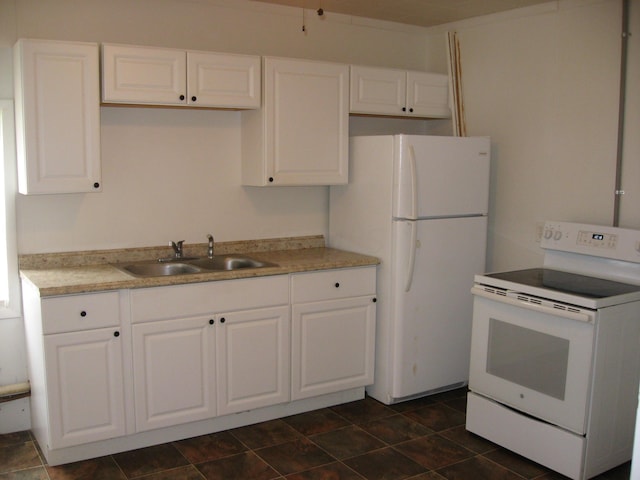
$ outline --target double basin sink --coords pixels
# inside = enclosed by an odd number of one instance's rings
[[[226,256],[214,256],[213,258],[203,257],[193,257],[162,259],[144,262],[127,263],[114,265],[115,267],[128,274],[138,277],[148,277],[167,276],[191,274],[226,271],[232,271],[241,269],[273,267],[278,266],[275,264],[256,260],[250,257],[238,255],[230,255]]]

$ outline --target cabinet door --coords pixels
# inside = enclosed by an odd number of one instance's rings
[[[265,92],[267,180],[270,185],[320,185],[345,184],[348,180],[348,120],[349,76],[348,65],[288,59],[266,58],[265,63]]]
[[[419,72],[407,72],[407,107],[411,114],[417,116],[435,118],[447,118],[451,116],[448,100],[449,95],[448,76],[443,74],[439,74]]]
[[[187,52],[187,76],[188,90],[187,103],[194,106],[232,108],[260,108],[261,96],[260,57],[256,56],[235,55],[199,52]]]
[[[271,405],[288,401],[290,385],[289,306],[230,313],[220,316],[217,329],[218,411],[220,415]]]
[[[106,103],[156,104],[169,105],[175,105],[186,104],[186,52],[180,50],[118,45],[103,45],[102,49],[102,100]]]
[[[134,381],[136,424],[136,431],[142,431],[205,419],[215,415],[215,390],[214,317],[199,317],[195,318],[168,320],[132,325],[133,345]]]
[[[350,113],[356,113],[386,115],[403,115],[406,104],[406,72],[401,70],[368,67],[352,66],[350,80],[351,85],[350,94]]]
[[[367,385],[373,383],[374,365],[375,316],[376,308],[372,296],[326,301],[292,305],[292,400],[300,399]]]
[[[24,194],[70,193],[99,191],[101,187],[100,154],[99,65],[97,44],[27,40],[18,40],[14,50],[15,71],[16,121],[19,191]]]
[[[48,413],[51,426],[50,449],[72,446],[120,436],[125,434],[124,393],[123,386],[122,345],[123,339],[118,328],[106,328],[97,330],[50,335],[44,336],[44,342],[48,396]]]

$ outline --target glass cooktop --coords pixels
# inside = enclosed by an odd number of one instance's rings
[[[544,268],[534,268],[521,270],[484,274],[485,277],[494,278],[534,287],[545,288],[561,292],[594,299],[611,297],[640,291],[640,286],[607,280],[603,279]]]

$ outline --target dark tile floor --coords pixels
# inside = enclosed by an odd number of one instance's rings
[[[502,480],[521,479],[560,480],[565,478],[464,430],[466,391],[462,389],[392,406],[386,406],[368,397],[362,400],[228,431],[51,468],[44,462],[30,433],[26,432],[0,435],[0,480],[121,480],[130,479],[153,480],[354,480],[358,479],[377,480]],[[630,467],[628,463],[598,477],[599,480],[625,480],[629,478]]]

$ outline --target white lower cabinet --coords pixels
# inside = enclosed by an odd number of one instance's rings
[[[42,298],[34,285],[23,280],[24,315],[32,390],[31,403],[33,432],[49,465],[55,465],[275,418],[364,397],[364,386],[373,382],[376,266],[270,276]]]
[[[215,282],[190,284],[134,290],[131,296],[136,431],[142,431],[192,422],[230,413],[289,401],[289,333],[288,280],[286,275]]]
[[[119,329],[108,328],[96,330],[50,335],[45,336],[44,341],[45,358],[49,367],[46,374],[49,400],[50,430],[50,448],[57,448],[81,444],[120,436],[125,433],[122,355],[124,339],[120,337]]]
[[[183,318],[132,325],[136,430],[141,431],[205,419],[215,415],[215,337],[213,319],[206,317]]]
[[[123,354],[127,340],[119,314],[120,297],[117,291],[95,294],[40,298],[37,289],[25,282],[23,286],[24,311],[32,394],[32,429],[43,451],[72,446],[118,437],[125,434],[125,408]]]
[[[218,414],[222,415],[289,401],[290,397],[290,389],[289,306],[227,313],[219,317],[217,333],[217,350]]]
[[[337,270],[292,275],[292,400],[301,399],[330,393],[373,383],[376,306],[375,289],[376,283],[375,267]]]

